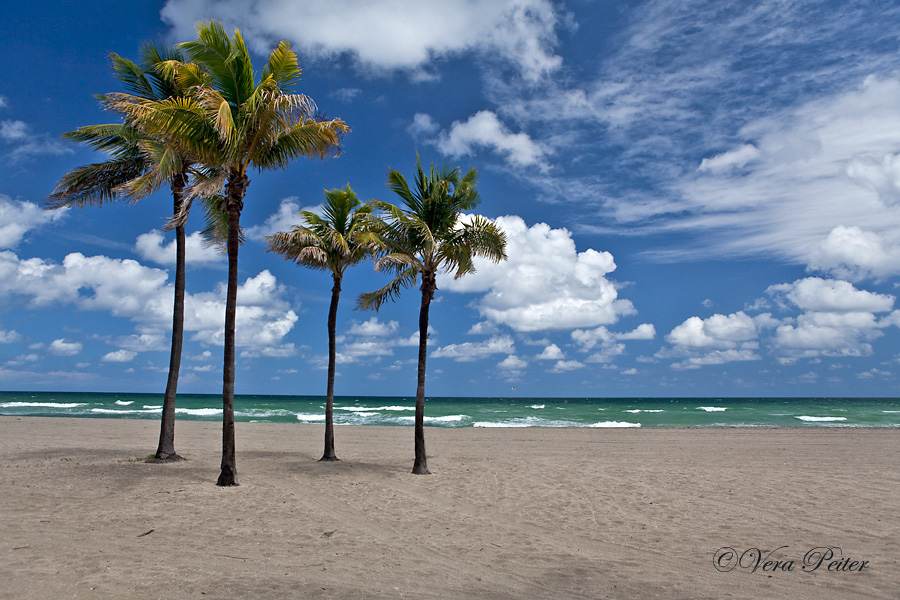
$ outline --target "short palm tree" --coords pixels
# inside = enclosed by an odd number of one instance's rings
[[[307,96],[286,91],[301,75],[296,55],[287,41],[281,41],[271,53],[258,81],[240,30],[229,36],[219,22],[198,23],[197,40],[178,45],[189,62],[169,61],[166,68],[189,93],[186,97],[154,101],[137,99],[121,94],[107,96],[107,102],[111,108],[125,112],[142,130],[150,134],[171,137],[182,151],[194,156],[209,167],[220,169],[223,174],[204,185],[213,189],[224,184],[225,191],[221,209],[228,214],[226,244],[229,268],[226,298],[223,379],[223,454],[217,486],[237,485],[234,431],[235,332],[241,211],[249,181],[248,170],[283,169],[300,156],[325,158],[338,152],[342,134],[350,130],[340,119],[324,120],[317,117],[315,104]]]
[[[126,119],[123,123],[87,126],[62,135],[66,139],[83,143],[111,155],[109,160],[76,168],[64,176],[48,199],[47,208],[74,206],[81,208],[126,199],[136,202],[168,183],[174,202],[174,214],[181,217],[173,221],[176,237],[176,261],[172,332],[168,378],[164,398],[158,447],[153,462],[167,462],[181,460],[174,447],[175,407],[183,340],[185,281],[185,222],[190,203],[185,201],[185,189],[189,184],[206,178],[209,174],[187,155],[181,152],[167,138],[147,135]],[[168,61],[183,59],[177,49],[162,49],[151,43],[142,47],[142,65],[112,53],[111,60],[117,77],[133,96],[146,100],[160,100],[181,96],[183,92],[173,76],[165,76],[160,67]]]
[[[378,310],[382,304],[398,295],[401,289],[413,287],[420,278],[421,302],[419,316],[419,338],[417,384],[415,410],[415,458],[412,474],[428,474],[424,438],[424,416],[427,337],[430,304],[437,288],[436,279],[438,272],[445,271],[458,278],[475,271],[474,257],[484,257],[496,262],[505,260],[506,235],[496,224],[481,216],[464,216],[461,212],[475,208],[481,201],[476,189],[477,171],[473,168],[462,178],[458,168],[431,169],[427,177],[417,156],[416,188],[411,190],[404,176],[394,170],[389,171],[388,186],[402,201],[404,209],[386,202],[374,201],[375,206],[386,213],[376,229],[383,247],[383,254],[375,263],[375,270],[387,270],[394,274],[393,280],[378,291],[361,295],[357,306]]]
[[[328,319],[329,358],[327,376],[327,390],[325,416],[325,437],[322,461],[337,461],[334,446],[333,410],[336,351],[336,319],[343,275],[347,269],[373,256],[379,248],[375,237],[369,228],[373,206],[360,201],[348,183],[344,189],[334,189],[325,192],[326,200],[321,215],[307,211],[301,211],[304,224],[295,226],[288,232],[280,232],[267,237],[268,250],[311,269],[331,271],[333,283]]]

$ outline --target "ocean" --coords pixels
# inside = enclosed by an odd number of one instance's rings
[[[900,399],[894,398],[462,398],[441,397],[426,399],[425,426],[446,427],[710,427],[900,427]],[[159,419],[163,394],[67,392],[0,392],[0,415],[103,418]],[[323,423],[325,397],[319,396],[236,395],[235,400],[236,421],[280,423]],[[414,397],[343,396],[335,399],[334,421],[336,425],[413,425]],[[221,396],[209,394],[180,394],[177,400],[176,419],[210,421],[221,420]]]

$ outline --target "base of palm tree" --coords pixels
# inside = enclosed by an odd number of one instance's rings
[[[324,456],[319,459],[319,462],[337,462],[341,460],[335,456]]]
[[[412,474],[423,475],[431,474],[427,466],[428,465],[423,465],[415,464],[412,471]]]
[[[223,468],[218,479],[216,483],[217,486],[238,486],[239,484],[236,477],[236,472],[229,468]]]
[[[159,464],[177,462],[188,460],[176,453],[169,454],[164,454],[162,455],[158,454],[153,457],[149,458],[146,462],[150,463]]]

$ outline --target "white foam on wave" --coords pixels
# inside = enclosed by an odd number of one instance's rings
[[[539,405],[537,404],[533,405],[531,405],[531,408],[534,409],[544,409],[545,407],[544,403]]]
[[[594,428],[637,428],[641,427],[641,423],[634,423],[618,421],[607,421],[589,425],[589,427]]]
[[[285,409],[250,409],[243,411],[236,411],[235,416],[262,419],[281,416],[291,416],[297,413]]]
[[[116,405],[125,406],[131,405],[134,402],[132,401],[128,401],[116,400],[115,403]]]
[[[40,402],[6,402],[4,403],[0,403],[0,408],[36,407],[43,408],[72,408],[84,406],[88,403],[58,403],[48,402],[44,403]]]
[[[144,405],[143,408],[146,409],[162,409],[162,405]]]
[[[886,413],[891,414],[900,413],[900,410],[883,410],[882,413]]]
[[[515,422],[477,422],[473,424],[473,427],[491,428],[520,428],[528,427],[533,426],[527,423]]]
[[[161,412],[161,408],[157,409],[115,409],[93,408],[92,407],[91,412],[99,414],[114,414],[118,415],[127,414],[148,414]]]
[[[446,416],[434,417],[425,416],[424,419],[425,422],[459,422],[468,416],[466,415],[450,415]],[[416,417],[412,416],[402,416],[397,419],[403,421],[414,421]]]
[[[701,407],[697,407],[698,410],[703,410],[707,412],[720,412],[728,410],[726,409],[728,408],[724,407],[702,406]]]
[[[338,410],[354,412],[390,411],[414,411],[416,407],[396,406],[383,406],[381,407],[334,407],[334,410]]]
[[[632,413],[639,413],[643,412],[650,413],[657,413],[664,412],[664,410],[660,409],[630,409],[625,411],[625,412]]]
[[[212,416],[222,414],[223,410],[222,409],[214,408],[188,409],[182,408],[176,408],[174,412],[196,416]]]
[[[299,413],[295,415],[299,421],[303,422],[324,421],[326,415],[317,413],[316,414],[304,413]]]
[[[806,416],[797,416],[796,418],[803,421],[812,422],[832,422],[847,421],[846,417],[828,417]]]

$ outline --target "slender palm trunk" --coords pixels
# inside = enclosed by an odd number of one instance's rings
[[[226,188],[226,206],[228,213],[228,227],[227,250],[229,268],[227,288],[225,319],[225,339],[223,373],[223,436],[221,470],[216,486],[231,486],[238,485],[236,467],[234,405],[236,304],[238,283],[238,252],[239,246],[240,216],[243,205],[242,200],[249,181],[245,175],[239,174],[230,178]]]
[[[333,406],[336,357],[336,319],[341,287],[342,274],[334,273],[333,278],[334,282],[327,325],[329,341],[329,358],[327,378],[327,390],[325,416],[325,429],[324,452],[321,461],[339,461],[335,454],[334,445]]]
[[[421,292],[422,296],[419,319],[419,343],[417,385],[415,408],[415,460],[412,474],[431,474],[427,467],[424,432],[425,383],[428,327],[430,303],[433,298],[436,287],[435,274],[431,272],[425,272],[422,276]]]
[[[185,282],[185,226],[181,225],[176,228],[176,264],[173,312],[173,321],[168,379],[164,398],[158,447],[152,462],[169,462],[185,460],[176,453],[174,444],[175,411],[177,387],[179,377],[183,337]],[[183,200],[183,191],[187,176],[182,172],[172,179],[171,187],[174,201],[174,214],[179,214]]]

